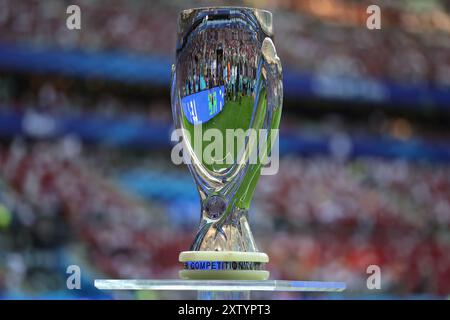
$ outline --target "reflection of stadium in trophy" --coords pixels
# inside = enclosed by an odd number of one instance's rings
[[[235,100],[244,96],[251,96],[255,85],[257,68],[258,64],[255,45],[255,35],[243,29],[238,28],[234,29],[206,29],[190,43],[191,51],[184,54],[187,61],[186,68],[182,71],[182,78],[186,78],[186,82],[182,89],[182,97],[219,86],[224,86],[225,90],[225,100]]]
[[[241,129],[245,131],[251,128],[256,130],[264,128],[259,117],[251,118],[256,115],[255,107],[262,107],[265,102],[265,84],[259,80],[260,88],[256,90],[258,83],[258,68],[261,61],[261,44],[266,35],[258,29],[256,19],[250,22],[249,11],[230,10],[231,14],[225,15],[209,15],[203,18],[200,25],[189,32],[178,51],[177,62],[177,85],[181,99],[182,111],[182,127],[190,132],[189,140],[196,158],[208,169],[217,173],[223,173],[229,166],[230,162],[236,164],[246,156],[238,145],[240,141],[237,137],[227,137],[226,129]],[[211,155],[212,159],[203,159],[203,151],[206,146],[206,142],[194,140],[194,128],[201,128],[203,132],[209,129],[218,129],[222,134],[223,152],[216,152]],[[248,144],[247,153],[252,151]]]
[[[226,25],[221,27],[216,21],[206,22],[206,28],[198,30],[196,35],[191,35],[179,57],[179,77],[184,115],[183,122],[183,127],[190,131],[191,145],[202,144],[197,150],[203,151],[206,146],[203,141],[194,141],[194,127],[200,124],[203,131],[213,128],[222,131],[224,152],[213,154],[215,158],[205,162],[201,153],[196,155],[205,166],[212,171],[221,172],[227,166],[222,163],[236,163],[239,152],[236,139],[226,139],[226,129],[249,129],[255,100],[255,90],[257,69],[259,61],[257,33],[247,28],[244,22],[236,19],[232,24],[232,29]],[[222,161],[226,158],[231,158],[232,161]],[[210,29],[209,24],[215,22]]]
[[[253,262],[252,268],[243,278],[266,278],[269,274],[262,269],[268,255],[258,252],[247,219],[247,213],[261,170],[262,161],[255,163],[248,161],[254,152],[261,149],[266,151],[258,154],[269,155],[271,148],[271,136],[257,137],[257,142],[246,134],[244,140],[240,140],[239,132],[251,132],[277,129],[281,112],[282,87],[281,82],[281,66],[271,39],[272,35],[271,13],[264,11],[242,8],[203,8],[183,11],[180,16],[176,64],[174,68],[172,88],[172,103],[175,123],[177,127],[185,130],[183,137],[190,162],[189,167],[195,179],[201,197],[202,211],[200,227],[191,249],[195,255],[180,255],[180,260],[188,264],[194,260],[239,261]],[[220,139],[222,150],[213,150],[205,160],[204,155],[209,143],[201,134],[212,130],[221,134],[211,139]],[[224,255],[205,256],[194,253],[198,251],[233,253],[232,260],[224,260]],[[184,277],[204,277],[188,270],[184,270]],[[227,277],[223,273],[212,275],[206,277]]]

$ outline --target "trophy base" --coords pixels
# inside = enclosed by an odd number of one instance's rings
[[[267,280],[270,274],[269,271],[263,270],[229,270],[225,271],[213,270],[182,270],[178,272],[181,279],[206,280]]]
[[[259,252],[218,251],[185,251],[180,253],[179,261],[184,263],[185,268],[178,273],[181,279],[228,280],[268,280],[270,273],[263,269],[265,265],[269,260],[267,254]]]

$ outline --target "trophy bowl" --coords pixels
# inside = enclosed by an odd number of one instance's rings
[[[189,251],[181,252],[179,259],[184,265],[179,277],[186,279],[219,279],[266,280],[270,273],[264,269],[269,257],[257,249],[248,221],[248,210],[260,173],[268,164],[278,133],[283,97],[281,64],[273,43],[272,14],[267,11],[249,8],[217,7],[183,10],[179,16],[176,61],[172,68],[171,101],[175,127],[183,147],[181,153],[196,183],[201,202],[200,225]]]

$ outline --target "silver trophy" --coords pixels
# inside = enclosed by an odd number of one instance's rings
[[[262,169],[271,153],[273,141],[279,125],[283,97],[281,64],[273,43],[272,16],[271,12],[250,8],[210,7],[182,11],[179,17],[176,62],[172,70],[172,83],[171,94],[174,122],[184,146],[183,155],[194,178],[201,198],[201,218],[200,225],[190,250],[181,253],[179,259],[185,267],[179,272],[181,277],[187,279],[227,279],[266,280],[270,273],[264,269],[268,259],[267,254],[259,251],[254,240],[248,221],[248,211],[253,194]]]

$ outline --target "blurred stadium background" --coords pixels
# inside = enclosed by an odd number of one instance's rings
[[[199,200],[187,168],[174,166],[170,160],[170,131],[172,127],[169,93],[170,66],[174,57],[177,14],[182,9],[209,4],[201,1],[106,1],[0,0],[0,298],[192,298],[192,293],[142,292],[100,292],[93,287],[94,278],[176,278],[180,267],[176,257],[191,244],[198,221]],[[337,295],[261,295],[265,298],[449,298],[450,288],[450,5],[449,1],[258,0],[226,3],[267,8],[274,13],[275,42],[284,67],[285,98],[280,144],[282,158],[278,175],[262,177],[249,216],[259,247],[269,254],[272,279],[335,280],[347,281],[348,291]],[[65,268],[72,263],[82,267],[82,290],[67,290]],[[377,263],[382,270],[382,291],[366,289],[366,266]],[[366,30],[366,7],[376,3],[382,8],[382,30]],[[66,29],[66,7],[72,3],[81,6],[82,30],[74,31]]]

